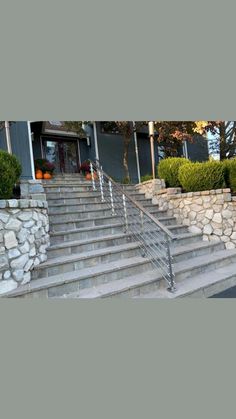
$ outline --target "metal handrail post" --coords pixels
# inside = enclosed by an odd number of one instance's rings
[[[104,202],[104,198],[103,185],[101,172],[100,170],[98,171],[99,181],[101,196],[101,201]]]
[[[95,192],[96,188],[94,176],[94,170],[93,165],[90,161],[90,170],[92,182],[92,187]]]
[[[112,184],[110,180],[109,181],[109,187],[110,199],[111,203],[112,215],[115,215],[114,204],[113,195]]]

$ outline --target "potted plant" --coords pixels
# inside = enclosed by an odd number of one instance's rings
[[[85,160],[87,161],[84,161],[81,165],[79,169],[79,172],[82,172],[86,179],[87,180],[91,180],[92,178],[90,165],[90,161],[89,160]],[[97,179],[97,175],[95,169],[94,172],[94,179]]]
[[[35,173],[36,179],[51,179],[53,172],[55,169],[55,165],[47,160],[48,159],[36,159],[35,162]]]

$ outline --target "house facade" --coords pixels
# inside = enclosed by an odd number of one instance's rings
[[[15,121],[4,127],[0,131],[0,148],[10,151],[16,155],[22,164],[22,179],[34,179],[35,173],[34,164],[34,160],[40,158],[45,158],[54,163],[56,168],[54,173],[75,173],[79,171],[79,167],[82,162],[88,159],[95,160],[99,160],[104,170],[115,180],[120,182],[124,179],[123,164],[123,140],[122,135],[105,130],[103,122],[93,122],[85,126],[86,135],[82,138],[75,133],[67,131],[62,121]],[[130,174],[132,183],[138,183],[140,177],[151,173],[150,144],[148,130],[144,128],[133,135],[129,146],[128,159]],[[196,135],[192,143],[187,142],[183,144],[179,151],[179,155],[187,157],[193,161],[203,161],[208,159],[208,147],[207,142],[203,137]],[[162,156],[162,152],[156,140],[154,149],[155,157],[156,166]]]

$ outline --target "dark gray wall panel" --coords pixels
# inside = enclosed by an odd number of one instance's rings
[[[188,142],[187,144],[188,156],[192,161],[199,161],[199,162],[208,160],[209,156],[208,147],[208,141],[203,137],[199,135],[195,135],[197,136],[194,136],[193,143]]]
[[[10,124],[10,133],[13,153],[17,156],[22,166],[22,178],[28,179],[32,178],[30,157],[29,142],[27,122],[25,121],[21,121]]]
[[[4,128],[0,130],[0,149],[2,149],[6,151],[7,151],[6,137],[5,133],[5,129]]]

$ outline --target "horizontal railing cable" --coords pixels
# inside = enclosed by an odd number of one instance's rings
[[[141,205],[136,201],[118,184],[111,179],[103,170],[99,163],[90,162],[90,167],[92,186],[94,191],[99,189],[101,202],[108,204],[111,214],[124,225],[124,231],[138,243],[143,255],[148,258],[153,265],[168,283],[168,290],[173,292],[176,288],[173,269],[173,262],[170,250],[170,244],[175,238],[171,231]]]

